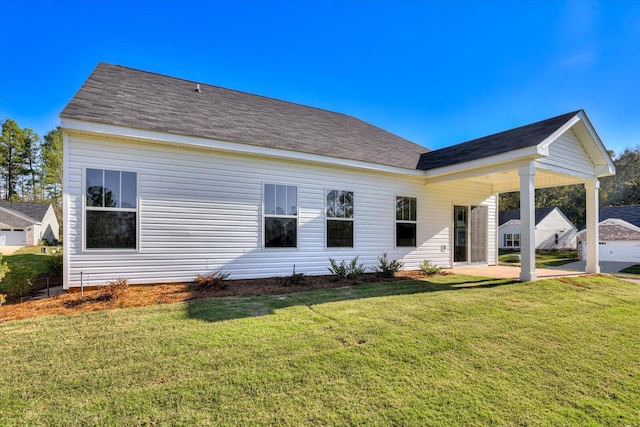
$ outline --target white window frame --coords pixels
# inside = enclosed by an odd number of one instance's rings
[[[417,229],[418,221],[417,222],[418,214],[418,206],[417,202],[418,198],[414,196],[406,196],[396,195],[394,199],[394,220],[395,218],[394,227],[394,248],[414,248],[418,246],[418,238],[417,240],[418,232],[418,227]],[[397,225],[399,223],[415,224],[415,245],[411,246],[398,246]],[[399,198],[404,199],[413,199],[415,202],[415,220],[407,219],[404,218],[400,220],[397,219],[397,204]],[[411,212],[408,214],[411,215]]]
[[[325,234],[324,241],[325,249],[334,250],[345,250],[354,249],[356,246],[356,202],[355,191],[347,189],[345,190],[340,190],[336,188],[330,188],[326,187],[324,193],[324,220]],[[328,246],[328,221],[348,221],[352,222],[353,237],[352,238],[352,246]],[[329,216],[327,213],[328,208],[327,199],[330,191],[336,191],[344,193],[351,193],[353,204],[352,208],[353,212],[351,218],[333,216]]]
[[[262,185],[262,248],[269,251],[278,250],[286,250],[290,251],[294,250],[298,250],[299,244],[299,213],[300,209],[299,204],[299,186],[285,183],[273,182],[263,182]],[[267,214],[265,208],[266,186],[269,185],[288,187],[294,187],[296,190],[296,213],[292,215],[288,214],[287,215],[277,214]],[[295,219],[296,233],[296,237],[295,246],[266,246],[266,222],[267,218],[274,218]]]
[[[101,252],[106,253],[136,253],[140,251],[140,178],[141,174],[138,170],[134,170],[121,168],[112,168],[102,165],[90,166],[82,167],[82,222],[80,225],[80,233],[82,237],[82,248],[83,252],[97,253]],[[136,216],[136,232],[135,234],[136,244],[135,248],[87,248],[86,234],[87,218],[86,214],[88,210],[94,211],[127,212],[135,212]],[[89,169],[99,170],[106,171],[136,173],[136,208],[132,208],[92,207],[87,205],[87,199],[86,176]],[[120,187],[122,186],[120,181]]]

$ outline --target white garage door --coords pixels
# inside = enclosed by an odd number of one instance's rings
[[[0,231],[0,243],[4,246],[24,246],[26,242],[25,237],[25,231]]]
[[[640,264],[640,241],[604,241],[599,245],[600,261],[634,262]]]

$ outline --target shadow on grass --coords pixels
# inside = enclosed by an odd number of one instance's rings
[[[515,280],[486,278],[465,276],[452,276],[448,281],[445,276],[437,280],[413,280],[357,285],[337,288],[307,291],[303,289],[296,293],[247,297],[232,297],[204,299],[189,301],[186,308],[187,317],[210,322],[214,322],[268,315],[273,314],[276,310],[295,306],[307,306],[358,299],[417,294],[423,293],[469,289],[484,289],[517,283]]]

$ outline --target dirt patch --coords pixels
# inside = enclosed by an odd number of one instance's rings
[[[67,293],[47,298],[10,303],[0,306],[0,322],[54,314],[73,314],[110,309],[133,307],[138,307],[179,302],[203,298],[238,296],[274,295],[321,289],[326,289],[370,283],[395,281],[423,277],[419,272],[415,271],[400,272],[395,278],[380,278],[373,274],[365,274],[358,281],[346,280],[336,281],[333,276],[305,276],[301,284],[296,286],[283,286],[282,278],[278,278],[243,280],[232,280],[224,282],[224,289],[216,290],[203,290],[193,283],[163,284],[140,286],[131,286],[121,298],[109,300],[104,298],[102,290],[85,291],[83,296],[78,293]]]

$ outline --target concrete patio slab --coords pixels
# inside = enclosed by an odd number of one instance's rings
[[[520,267],[499,265],[497,266],[485,266],[479,267],[473,266],[455,267],[449,270],[455,274],[463,274],[501,279],[512,279],[519,280],[520,276]],[[584,269],[581,271],[562,269],[544,269],[536,268],[537,279],[547,278],[569,276],[575,276],[585,274]]]

